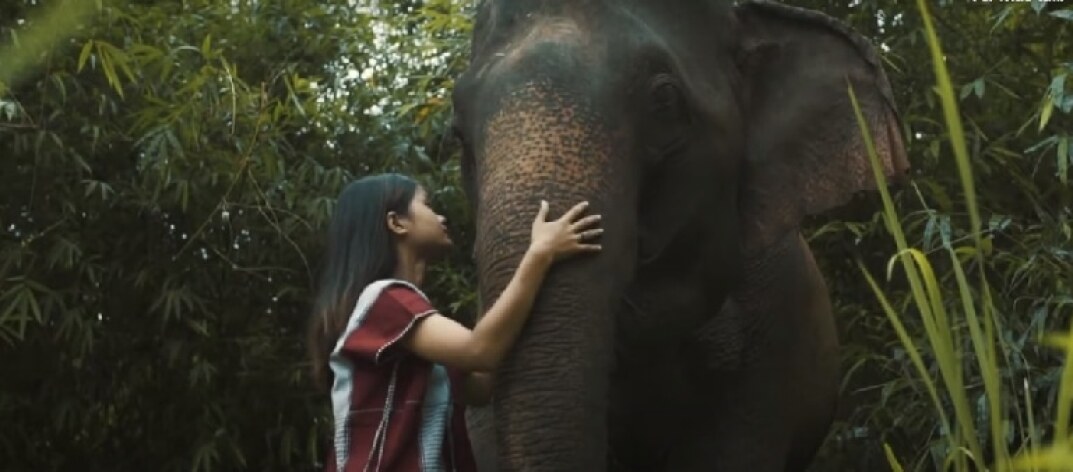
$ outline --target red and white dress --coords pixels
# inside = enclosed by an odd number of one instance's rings
[[[334,378],[331,396],[334,420],[334,446],[329,453],[327,472],[409,472],[426,471],[467,472],[476,470],[464,420],[464,409],[458,394],[462,373],[422,359],[396,344],[418,321],[436,311],[422,292],[410,283],[399,280],[381,280],[368,285],[360,297],[345,329],[329,359]]]

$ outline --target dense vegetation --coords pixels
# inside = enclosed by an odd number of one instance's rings
[[[327,401],[310,390],[303,360],[303,330],[326,217],[342,184],[366,173],[393,170],[418,175],[433,191],[461,246],[456,257],[435,267],[430,294],[467,322],[474,314],[474,278],[469,253],[473,220],[457,183],[457,145],[447,134],[452,80],[465,66],[472,6],[468,0],[380,1],[381,12],[342,0],[219,2],[207,0],[55,2],[0,0],[0,330],[0,468],[7,470],[137,470],[314,470],[322,453]],[[844,340],[844,403],[815,470],[883,470],[889,466],[884,444],[906,469],[932,470],[965,465],[965,449],[986,458],[1054,442],[1066,447],[1050,457],[1069,458],[1067,435],[1070,401],[1062,395],[1064,351],[1043,342],[1047,333],[1068,331],[1073,285],[1070,166],[1073,156],[1073,76],[1073,4],[944,2],[928,7],[944,52],[964,133],[949,126],[918,3],[901,0],[798,0],[787,2],[828,12],[880,43],[909,139],[914,181],[891,195],[908,245],[932,262],[938,303],[949,313],[952,350],[935,343],[934,327],[900,268],[885,278],[888,262],[897,249],[876,197],[863,198],[845,210],[810,221],[806,229],[827,276]],[[993,332],[996,347],[990,367],[979,367],[972,326]],[[957,163],[960,141],[974,176],[975,192],[963,186]],[[983,301],[975,305],[995,322],[970,322],[960,294]],[[888,317],[861,268],[874,277],[898,318]],[[971,203],[975,202],[983,229],[975,239]],[[895,335],[894,320],[900,320],[911,344]],[[958,383],[939,381],[956,364]],[[969,425],[955,419],[967,407]],[[961,269],[972,288],[957,281]]]

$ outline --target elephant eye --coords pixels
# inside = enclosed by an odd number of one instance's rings
[[[675,90],[674,86],[669,83],[662,83],[653,92],[653,98],[657,107],[662,108],[673,106],[677,97],[676,95],[677,91]]]
[[[650,81],[649,90],[649,114],[644,118],[645,123],[642,127],[641,138],[647,153],[657,160],[674,153],[681,149],[688,141],[690,121],[690,116],[688,107],[680,85],[675,77],[669,74],[659,74]]]
[[[668,118],[672,118],[681,112],[681,93],[679,88],[672,76],[662,74],[654,78],[650,87],[653,111],[659,113],[669,115]]]

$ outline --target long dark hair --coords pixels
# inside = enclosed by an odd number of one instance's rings
[[[369,284],[377,280],[390,277],[396,269],[398,258],[391,234],[386,224],[386,213],[393,211],[400,215],[407,215],[410,204],[418,188],[418,183],[408,176],[391,173],[364,177],[347,185],[339,196],[329,225],[320,278],[313,303],[313,309],[309,331],[309,353],[314,381],[318,387],[329,388],[331,381],[328,359],[339,337],[343,332],[362,290]]]

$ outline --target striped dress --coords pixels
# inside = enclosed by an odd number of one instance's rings
[[[468,472],[476,470],[464,420],[464,408],[458,396],[462,373],[422,359],[396,344],[419,320],[436,312],[425,295],[410,283],[399,280],[381,280],[369,285],[360,296],[344,333],[337,343],[329,361],[334,377],[332,392],[334,438],[327,464],[327,472],[410,472],[425,471]]]

